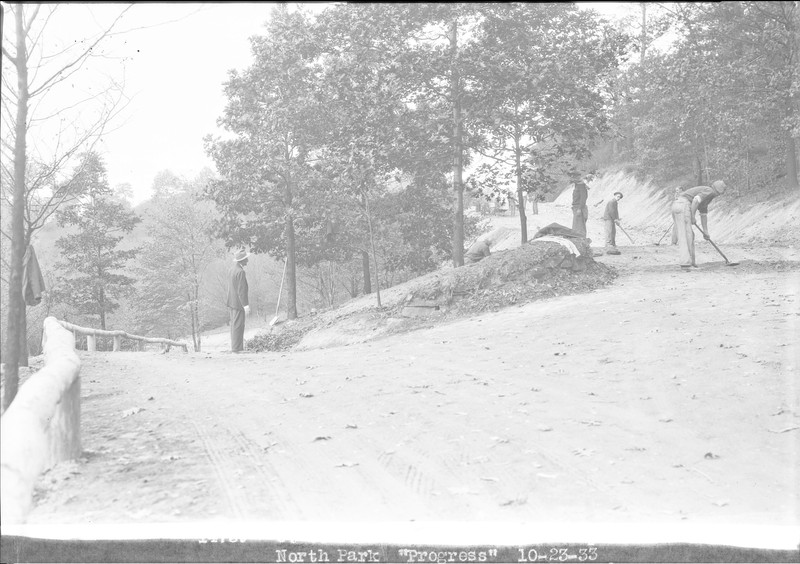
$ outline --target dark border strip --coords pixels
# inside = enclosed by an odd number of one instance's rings
[[[0,559],[5,563],[26,563],[30,562],[99,563],[134,562],[145,563],[189,562],[206,563],[367,563],[371,562],[404,563],[431,563],[442,564],[475,562],[527,564],[535,562],[597,562],[686,563],[703,562],[800,562],[800,547],[795,550],[744,548],[730,546],[682,543],[629,545],[621,544],[538,544],[511,546],[493,546],[489,545],[461,546],[354,544],[321,544],[255,540],[221,539],[187,540],[57,540],[5,535],[0,540]]]

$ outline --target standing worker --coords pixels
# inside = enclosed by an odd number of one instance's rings
[[[678,237],[677,226],[673,220],[672,228],[671,245],[678,245]],[[674,192],[673,199],[674,200],[678,199],[681,195],[683,191],[681,187],[676,187]]]
[[[680,267],[685,268],[696,267],[693,226],[696,225],[696,211],[700,212],[702,230],[705,240],[710,239],[707,221],[708,205],[714,198],[723,194],[726,188],[725,182],[718,180],[707,186],[699,186],[686,190],[673,202],[672,211],[674,223],[677,228]]]
[[[621,255],[620,251],[617,249],[615,240],[616,232],[616,225],[619,225],[619,220],[618,203],[623,197],[622,192],[614,192],[613,197],[606,205],[603,217],[605,226],[606,244],[606,254],[611,255]]]
[[[572,229],[585,237],[587,232],[586,227],[586,222],[588,218],[588,209],[587,205],[588,195],[588,186],[581,180],[577,180],[574,184],[572,205],[573,219]]]
[[[242,352],[244,348],[244,340],[245,318],[250,312],[248,296],[248,285],[244,268],[247,264],[249,255],[245,250],[239,250],[234,257],[235,263],[229,272],[229,283],[227,293],[226,303],[229,309],[230,317],[231,352],[236,353]]]

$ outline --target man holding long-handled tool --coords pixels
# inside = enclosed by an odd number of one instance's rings
[[[674,200],[672,207],[672,212],[674,223],[677,228],[679,257],[679,265],[685,269],[696,267],[695,256],[693,226],[697,225],[695,212],[700,211],[701,225],[701,230],[705,239],[710,240],[707,220],[708,206],[711,201],[724,193],[726,186],[723,181],[717,180],[710,186],[698,186],[687,190]]]
[[[623,197],[623,193],[616,191],[606,205],[603,217],[605,228],[605,233],[606,239],[605,243],[606,249],[606,254],[611,255],[619,255],[622,253],[617,249],[615,240],[616,234],[616,227],[620,226],[619,221],[618,203]]]

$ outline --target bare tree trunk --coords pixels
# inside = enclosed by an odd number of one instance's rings
[[[362,259],[362,268],[364,283],[364,294],[368,294],[372,293],[371,282],[371,274],[369,253],[366,251],[361,251]]]
[[[524,202],[524,194],[522,184],[522,176],[519,137],[515,137],[516,180],[517,186],[518,207],[519,211],[521,234],[521,244],[527,243],[527,221]]]
[[[29,366],[28,361],[28,354],[27,329],[27,307],[24,298],[21,302],[20,327],[20,346],[18,366],[27,367]]]
[[[21,328],[20,323],[23,312],[22,276],[24,251],[24,211],[25,201],[26,139],[28,104],[29,100],[26,37],[23,22],[22,5],[17,5],[14,12],[16,28],[16,56],[13,61],[17,69],[18,81],[18,94],[15,130],[14,169],[11,232],[11,258],[9,282],[8,323],[6,339],[6,348],[3,410],[7,409],[16,396],[19,378],[20,336]]]
[[[454,266],[458,267],[464,265],[464,232],[463,209],[463,162],[462,129],[460,86],[460,77],[457,65],[457,57],[458,51],[457,38],[458,26],[457,19],[454,18],[451,24],[450,35],[451,63],[452,73],[451,96],[453,104],[454,148],[453,175],[453,187],[455,194],[455,211],[453,241],[452,246]]]
[[[297,319],[297,299],[296,266],[296,246],[293,216],[291,213],[287,213],[285,227],[287,251],[286,271],[287,291],[287,319]],[[292,190],[291,179],[287,176],[285,184],[285,206],[290,210],[292,203]]]
[[[695,178],[696,184],[698,186],[703,185],[703,171],[702,162],[699,156],[695,154],[693,161]]]
[[[103,287],[99,287],[99,300],[98,304],[100,311],[99,310],[100,320],[100,325],[102,330],[106,330],[106,320],[105,299]]]
[[[366,295],[372,293],[371,276],[370,260],[368,251],[364,250],[361,252],[362,256],[362,270],[364,282],[364,294]],[[366,197],[366,193],[362,191],[361,200],[362,209],[366,212],[367,206]]]
[[[365,192],[364,196],[365,208],[368,225],[372,258],[373,258],[373,263],[376,274],[376,292],[377,304],[379,308],[382,307],[380,293],[380,287],[379,270],[375,248],[373,227],[370,209],[369,206],[369,199]]]

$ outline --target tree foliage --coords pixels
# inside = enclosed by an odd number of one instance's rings
[[[296,279],[297,249],[295,236],[296,222],[313,219],[315,199],[310,180],[315,174],[312,165],[312,152],[323,129],[320,122],[324,102],[317,89],[315,61],[318,54],[317,39],[313,36],[308,16],[303,11],[290,11],[284,3],[273,8],[264,36],[252,37],[253,64],[241,74],[233,70],[225,87],[228,103],[220,123],[233,138],[207,138],[207,150],[215,161],[222,179],[213,184],[209,192],[220,210],[219,232],[229,245],[245,245],[257,252],[265,252],[276,258],[287,258],[288,317],[296,318]]]
[[[554,175],[566,172],[572,162],[588,156],[595,140],[608,130],[605,108],[610,99],[610,89],[626,39],[611,27],[601,24],[588,12],[569,4],[543,4],[512,3],[494,5],[487,11],[476,42],[472,47],[474,64],[472,72],[476,105],[473,117],[475,129],[482,134],[483,142],[479,149],[486,158],[472,181],[477,192],[496,193],[504,184],[516,185],[517,201],[524,202],[525,194],[532,193],[535,201],[554,181]],[[519,205],[522,242],[527,240],[525,207]]]
[[[662,180],[691,170],[697,183],[722,176],[740,191],[764,188],[784,177],[787,187],[797,187],[797,141],[800,131],[800,9],[796,2],[727,2],[715,4],[665,4],[674,39],[669,50],[649,56],[646,64],[631,66],[623,80],[626,94],[616,111],[618,121],[630,123],[630,138],[625,155]]]
[[[224,244],[214,236],[214,228],[218,215],[212,202],[202,198],[202,185],[197,182],[187,182],[170,171],[162,171],[156,177],[156,181],[168,179],[172,190],[156,192],[156,205],[151,208],[147,218],[148,242],[140,249],[137,271],[139,275],[137,308],[145,333],[174,338],[191,334],[195,352],[201,350],[201,332],[204,326],[206,308],[205,293],[207,270],[214,260],[224,257]]]
[[[133,279],[120,272],[128,261],[136,256],[137,250],[117,248],[125,235],[129,233],[141,219],[114,198],[106,177],[106,170],[102,159],[95,153],[87,153],[74,181],[84,196],[71,206],[58,212],[57,217],[60,225],[73,228],[74,232],[60,237],[55,244],[61,252],[61,261],[56,265],[64,273],[62,300],[72,305],[78,313],[98,317],[101,329],[106,329],[106,316],[118,307],[117,298],[131,290]]]

